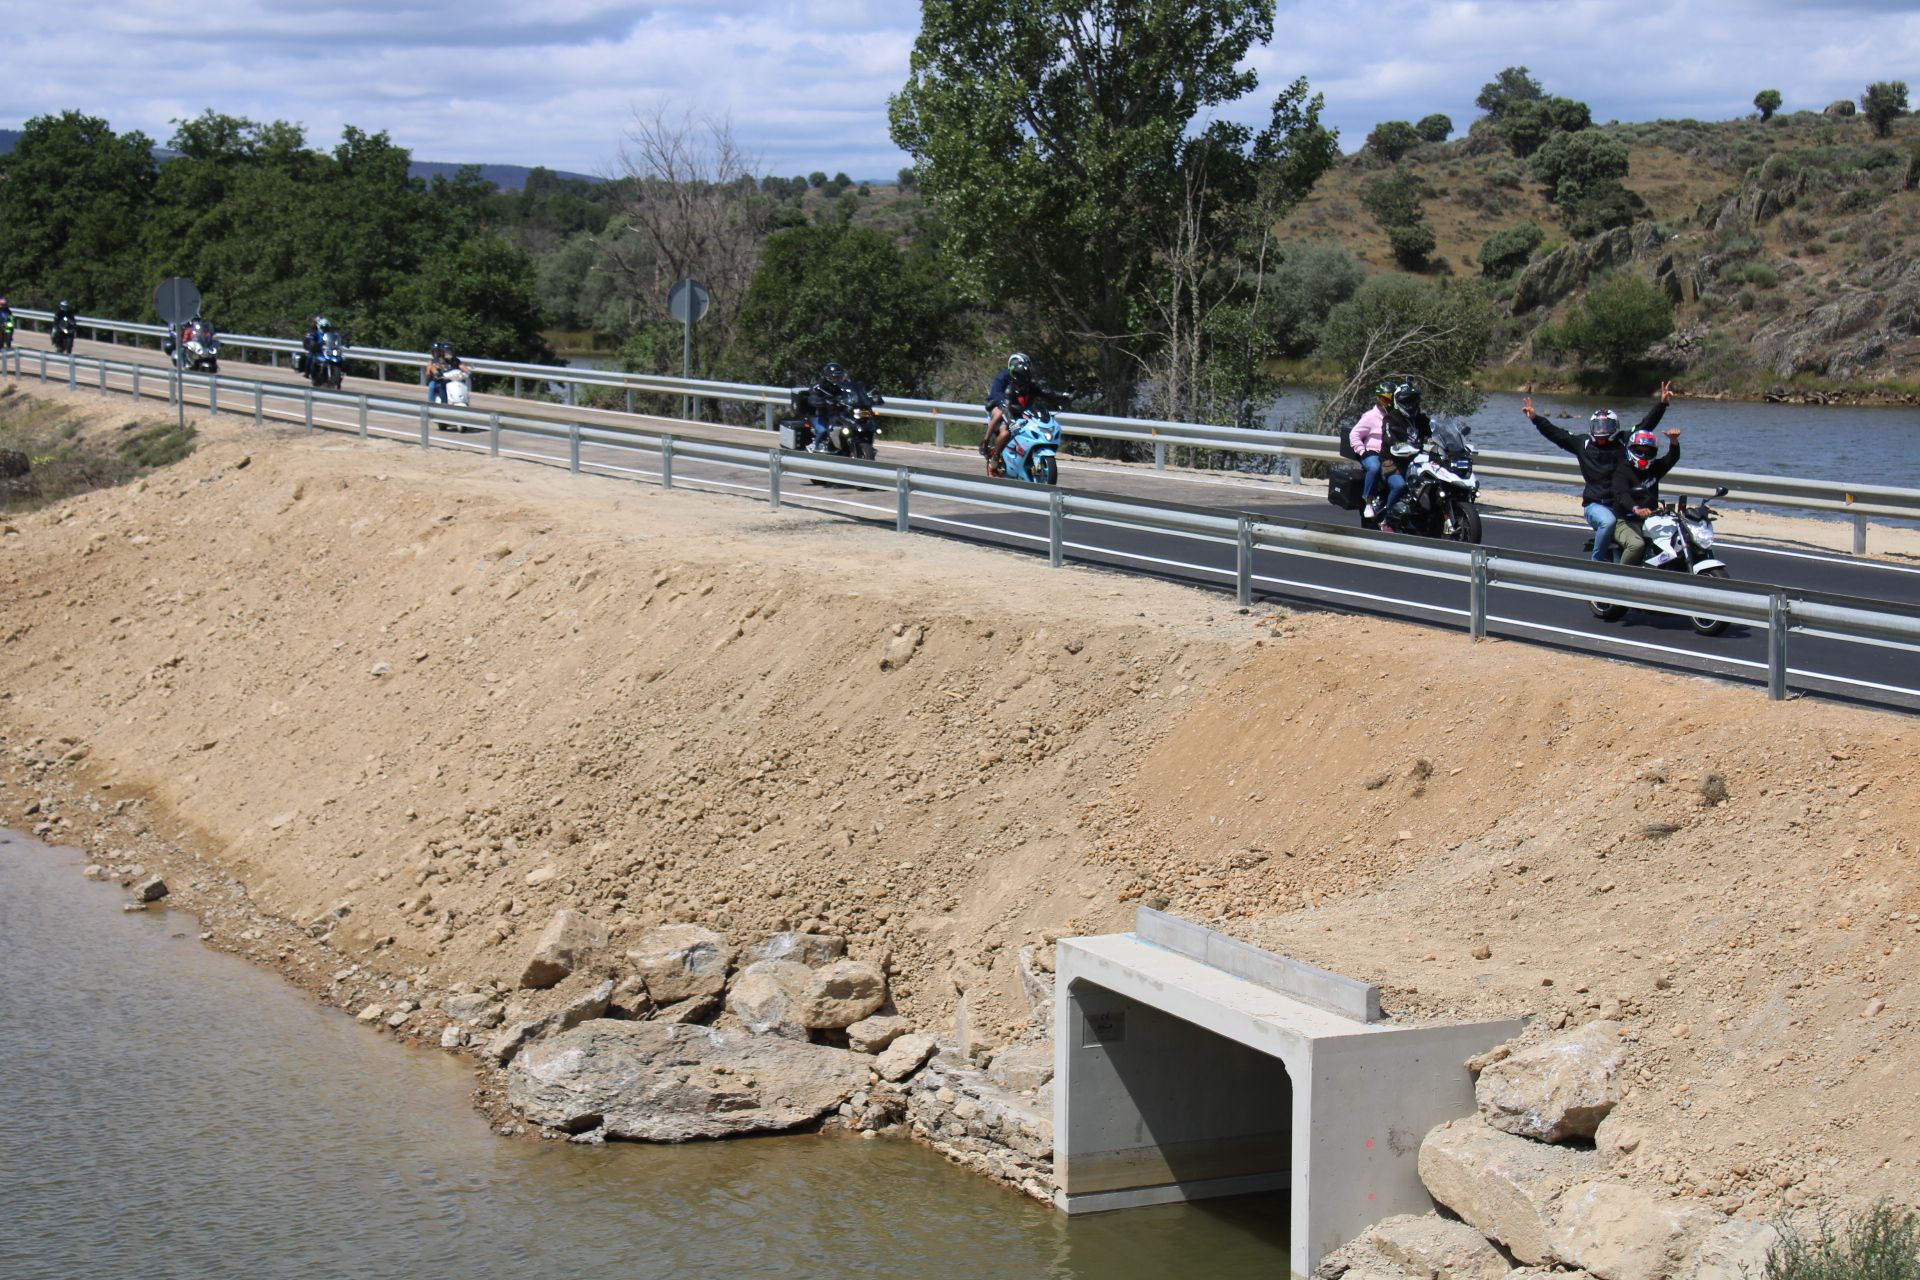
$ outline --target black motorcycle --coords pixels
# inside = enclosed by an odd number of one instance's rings
[[[813,441],[813,412],[817,406],[814,388],[798,388],[792,392],[793,411],[797,416],[780,423],[781,447],[855,459],[872,460],[876,459],[876,438],[880,432],[877,410],[885,400],[868,384],[850,383],[841,395],[822,408],[828,424],[828,433],[823,444],[816,450]]]
[[[55,316],[51,330],[50,338],[53,349],[62,354],[71,354],[77,333],[77,324],[73,316]]]

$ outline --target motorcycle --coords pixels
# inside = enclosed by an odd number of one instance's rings
[[[1724,485],[1691,509],[1683,496],[1678,503],[1665,503],[1641,525],[1649,546],[1642,568],[1722,579],[1730,577],[1724,562],[1711,556],[1715,540],[1714,520],[1718,517],[1709,504],[1712,499],[1726,496],[1728,490]],[[1627,606],[1597,600],[1589,602],[1593,616],[1604,621],[1617,621],[1627,613]],[[1695,616],[1689,618],[1694,631],[1701,636],[1716,636],[1729,626],[1725,619]],[[1590,551],[1594,543],[1589,539],[1585,548]]]
[[[321,346],[318,352],[305,353],[302,370],[315,388],[338,389],[342,386],[345,343],[337,331],[329,330],[321,337]]]
[[[988,474],[1050,487],[1057,484],[1057,456],[1062,443],[1062,429],[1050,408],[1036,403],[1019,410],[1011,422],[1011,436],[999,456],[1004,470],[995,473],[993,459],[989,460]]]
[[[11,349],[13,345],[16,322],[10,311],[0,317],[0,350]]]
[[[1448,422],[1435,422],[1425,441],[1395,440],[1389,449],[1405,484],[1398,499],[1386,509],[1364,509],[1359,497],[1364,473],[1358,463],[1336,463],[1329,480],[1328,502],[1345,509],[1361,511],[1361,527],[1388,532],[1477,544],[1482,540],[1482,519],[1477,507],[1478,479],[1474,472],[1473,447],[1467,442],[1467,429]]]
[[[456,366],[445,370],[440,379],[444,386],[444,398],[441,402],[452,408],[466,409],[469,405],[471,394],[470,374],[465,368]],[[462,432],[466,429],[464,424],[448,422],[436,423],[437,429],[445,431]]]
[[[77,324],[72,316],[55,316],[50,333],[51,344],[56,351],[62,354],[71,354],[77,332]]]
[[[876,459],[876,439],[880,433],[877,409],[885,403],[883,397],[865,383],[850,383],[844,394],[824,410],[829,430],[821,452],[836,456],[870,461]],[[794,412],[800,416],[782,421],[779,430],[782,448],[813,452],[812,388],[798,388],[792,392]]]
[[[184,352],[185,368],[192,372],[217,373],[221,342],[210,326],[189,326],[184,332]]]

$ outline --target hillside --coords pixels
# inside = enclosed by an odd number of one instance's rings
[[[1911,188],[1910,147],[1920,141],[1920,121],[1897,120],[1891,140],[1875,140],[1866,121],[1801,112],[1768,121],[1612,123],[1600,130],[1628,146],[1631,166],[1623,184],[1646,205],[1635,225],[1571,244],[1541,185],[1490,129],[1412,151],[1400,164],[1426,184],[1425,222],[1438,239],[1429,275],[1478,276],[1478,249],[1493,234],[1531,220],[1548,233],[1524,270],[1494,288],[1510,321],[1500,336],[1495,362],[1509,369],[1508,381],[1571,376],[1533,341],[1541,324],[1561,317],[1602,274],[1622,269],[1660,283],[1676,304],[1674,338],[1652,354],[1696,392],[1763,393],[1838,389],[1907,397],[1920,351],[1920,199]],[[1344,159],[1282,227],[1285,239],[1338,242],[1376,271],[1396,271],[1383,230],[1362,206],[1361,188],[1389,167],[1365,151]]]

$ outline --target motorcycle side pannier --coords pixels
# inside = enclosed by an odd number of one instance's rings
[[[1330,472],[1327,498],[1330,504],[1348,511],[1359,510],[1362,504],[1361,497],[1364,474],[1362,467],[1356,463],[1343,461],[1333,464]]]

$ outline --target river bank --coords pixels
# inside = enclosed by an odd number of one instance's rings
[[[1774,403],[1843,407],[1920,407],[1920,386],[1901,382],[1846,382],[1807,376],[1786,380],[1761,380],[1734,386],[1690,381],[1683,374],[1675,378],[1676,393],[1687,399],[1747,403]],[[1515,364],[1486,366],[1473,373],[1468,385],[1487,392],[1587,397],[1618,397],[1639,394],[1668,375],[1659,369],[1639,370],[1622,378],[1537,366]],[[1292,387],[1307,389],[1339,387],[1349,372],[1325,361],[1306,359],[1273,362],[1271,368]]]

